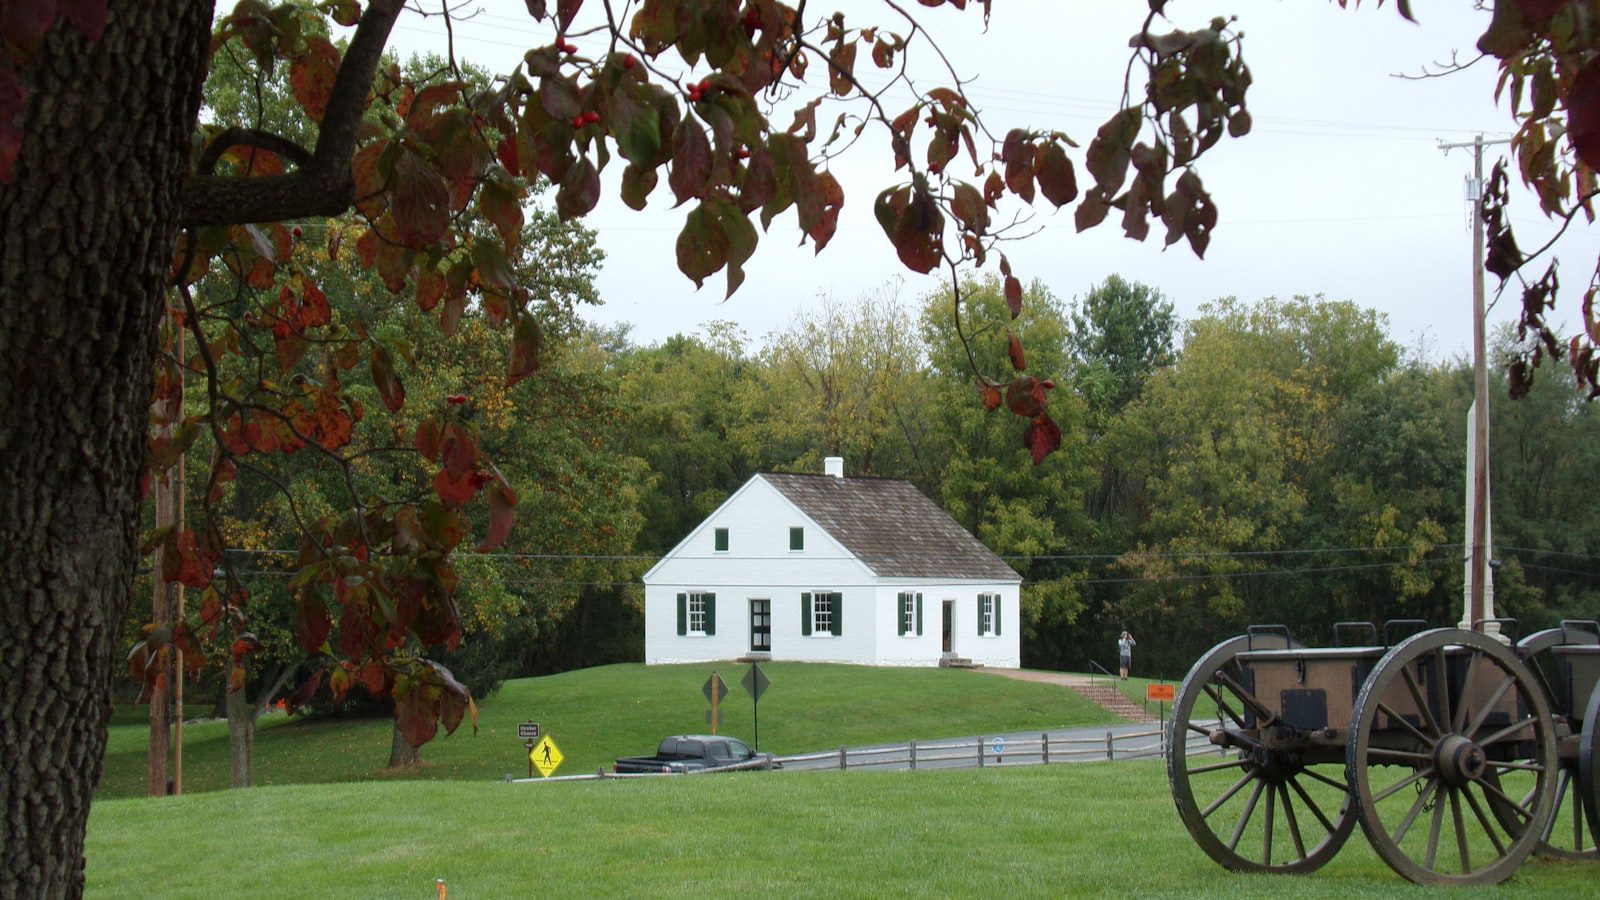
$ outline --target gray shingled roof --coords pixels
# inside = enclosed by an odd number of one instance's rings
[[[872,478],[837,478],[832,476],[761,473],[763,478],[880,577],[933,577],[1009,581],[1020,580],[1018,574],[909,482]]]

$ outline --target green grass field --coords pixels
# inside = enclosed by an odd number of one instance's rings
[[[389,782],[281,787],[153,799],[101,800],[92,808],[87,847],[87,893],[95,897],[434,897],[434,878],[445,878],[451,897],[589,896],[1022,897],[1096,896],[1285,897],[1413,896],[1421,892],[1384,867],[1358,832],[1328,867],[1308,877],[1240,876],[1217,867],[1195,847],[1175,814],[1160,763],[1141,761],[940,772],[792,772],[595,782],[537,783]],[[1530,861],[1505,886],[1474,891],[1474,897],[1593,896],[1600,869],[1593,864]]]
[[[706,701],[700,689],[714,669],[729,686],[721,733],[753,740],[752,703],[738,684],[748,667],[730,664],[650,667],[626,664],[586,669],[549,677],[511,681],[481,704],[480,730],[475,736],[465,723],[453,736],[437,738],[423,747],[424,767],[395,776],[384,773],[391,739],[389,720],[304,719],[275,714],[264,717],[255,740],[256,783],[263,786],[404,778],[498,781],[506,772],[527,776],[526,752],[515,736],[517,722],[537,720],[567,758],[557,774],[591,773],[622,755],[652,754],[659,739],[667,734],[706,731]],[[762,750],[788,754],[861,744],[1109,723],[1117,719],[1066,688],[953,669],[908,669],[772,662],[761,667],[772,683],[760,706],[760,745]],[[96,796],[104,798],[144,795],[148,733],[143,707],[119,710],[110,732],[105,770]],[[186,725],[184,756],[185,792],[225,789],[229,781],[227,728],[222,721]]]

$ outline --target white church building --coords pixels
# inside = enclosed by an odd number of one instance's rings
[[[741,659],[815,661],[898,666],[973,665],[1019,667],[1019,575],[907,481],[844,477],[842,459],[828,458],[824,475],[758,474],[749,480],[645,574],[645,662],[655,664]]]

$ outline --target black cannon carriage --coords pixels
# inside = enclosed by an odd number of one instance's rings
[[[1423,622],[1386,623],[1382,633],[1369,623],[1339,623],[1335,647],[1304,647],[1281,626],[1258,626],[1213,648],[1195,663],[1176,694],[1165,760],[1173,798],[1184,824],[1203,851],[1230,870],[1305,874],[1327,863],[1359,824],[1376,852],[1391,867],[1413,882],[1478,884],[1502,882],[1531,854],[1600,860],[1600,789],[1593,755],[1600,714],[1600,625],[1569,621],[1510,646],[1481,628],[1416,630]]]

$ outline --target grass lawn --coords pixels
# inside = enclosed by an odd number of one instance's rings
[[[753,740],[752,704],[738,683],[749,667],[726,664],[670,666],[614,665],[510,682],[481,704],[480,730],[475,736],[465,723],[452,737],[442,735],[423,747],[424,767],[396,776],[384,774],[391,738],[390,720],[304,719],[275,714],[264,717],[254,742],[257,785],[345,782],[397,778],[497,780],[507,772],[527,776],[526,752],[515,736],[518,722],[537,720],[567,758],[558,774],[588,773],[622,755],[652,754],[661,736],[706,731],[707,703],[700,689],[714,669],[728,685],[722,733]],[[772,683],[760,706],[760,749],[785,754],[871,743],[1110,723],[1118,720],[1069,689],[962,670],[888,668],[775,662],[761,666]],[[104,773],[96,796],[101,798],[142,796],[145,791],[148,724],[140,708],[119,711],[110,732]],[[217,791],[229,785],[227,728],[222,721],[185,726],[185,792]]]
[[[1283,897],[1415,896],[1419,891],[1388,869],[1367,846],[1359,830],[1327,868],[1305,877],[1235,875],[1216,866],[1192,842],[1173,809],[1161,763],[1141,761],[975,771],[803,772],[543,784],[408,782],[291,786],[152,799],[100,800],[92,807],[87,844],[87,894],[96,897],[434,897],[434,878],[445,878],[452,898],[551,896],[1057,897],[1069,895]],[[1530,860],[1509,883],[1472,896],[1593,896],[1600,867]]]

